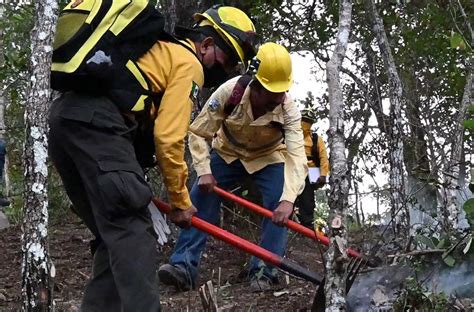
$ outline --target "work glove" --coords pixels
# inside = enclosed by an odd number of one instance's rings
[[[148,206],[148,208],[151,214],[151,216],[153,223],[154,229],[158,237],[157,241],[160,245],[164,245],[168,241],[167,237],[171,232],[166,220],[162,214],[158,209],[155,204],[151,201]]]

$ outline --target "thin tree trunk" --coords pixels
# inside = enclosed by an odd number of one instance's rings
[[[378,186],[377,185],[376,206],[377,216],[379,220],[381,216],[380,215],[380,190]]]
[[[444,189],[446,201],[447,215],[448,219],[443,222],[448,226],[453,230],[459,230],[458,226],[461,207],[458,200],[460,167],[462,160],[462,153],[465,129],[464,128],[463,123],[466,118],[468,108],[472,101],[472,94],[474,86],[473,82],[474,78],[472,68],[471,66],[467,77],[462,100],[460,105],[456,122],[456,128],[451,147],[451,156],[446,168],[445,169],[444,183],[445,187]]]
[[[390,100],[390,118],[391,122],[390,137],[390,175],[391,197],[391,211],[394,221],[394,229],[395,233],[399,233],[402,228],[408,229],[409,225],[409,215],[406,204],[405,197],[404,181],[403,144],[402,138],[403,132],[402,107],[404,107],[404,101],[402,85],[396,68],[395,63],[388,40],[384,29],[383,22],[376,8],[373,0],[366,0],[367,13],[370,18],[372,23],[373,31],[376,36],[378,44],[388,76]]]
[[[359,208],[358,210],[359,204],[359,193],[358,186],[357,182],[354,181],[353,186],[354,184],[355,202],[355,207],[356,221],[359,226],[361,225],[361,222],[359,212]]]
[[[52,43],[54,35],[58,6],[55,0],[35,1],[35,24],[31,34],[31,53],[30,70],[31,74],[28,100],[25,108],[26,130],[26,136],[24,152],[25,174],[25,192],[22,231],[22,307],[23,311],[50,311],[52,307],[52,292],[50,280],[51,264],[49,257],[48,234],[48,212],[47,179],[48,174],[47,161],[47,125],[46,121],[51,92],[50,87],[50,70],[52,51]]]
[[[5,120],[4,118],[7,105],[7,100],[4,94],[4,88],[3,81],[0,81],[0,140],[5,141],[5,130],[6,132]],[[5,162],[2,174],[3,181],[0,181],[0,183],[4,182],[3,193],[4,196],[8,196],[9,192],[9,182],[8,169],[7,171],[8,165],[8,157],[5,153]],[[0,46],[3,50],[3,36],[4,30],[0,28]],[[4,67],[4,54],[0,52],[0,68]],[[3,19],[4,8],[0,4],[0,19]]]
[[[461,163],[463,163],[463,149],[465,129],[463,123],[467,116],[467,112],[469,107],[472,103],[474,88],[474,64],[469,60],[467,77],[463,95],[458,112],[456,120],[456,126],[451,145],[451,154],[444,170],[444,194],[447,212],[444,215],[448,218],[443,221],[449,230],[460,230],[458,225],[461,220],[459,221],[461,206],[458,200],[459,188],[462,186],[458,184],[461,170]],[[457,1],[458,7],[471,37],[471,47],[474,46],[474,32],[468,18],[465,13],[464,9],[459,1]]]
[[[330,108],[329,115],[330,124],[329,129],[330,156],[332,172],[331,194],[329,198],[330,214],[330,244],[326,256],[326,282],[325,286],[326,306],[326,311],[346,311],[345,288],[345,266],[347,238],[346,221],[349,185],[349,174],[345,151],[344,122],[344,109],[342,88],[340,84],[340,71],[345,55],[349,39],[351,22],[352,0],[341,0],[339,10],[339,23],[335,49],[327,65],[327,78]]]

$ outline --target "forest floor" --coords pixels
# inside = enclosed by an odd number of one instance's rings
[[[270,291],[262,293],[250,293],[247,280],[242,276],[249,256],[214,239],[210,239],[202,263],[199,285],[211,280],[218,291],[217,300],[218,306],[225,311],[309,311],[314,297],[316,286],[309,282],[281,274],[281,284]],[[79,220],[72,217],[50,226],[50,254],[56,269],[54,296],[57,311],[77,311],[85,285],[91,273],[91,262],[89,248],[90,233]],[[20,234],[21,230],[17,225],[0,231],[0,311],[20,311],[21,273],[20,265],[21,257]],[[322,273],[323,269],[319,248],[313,241],[291,233],[289,239],[287,257],[316,272]],[[161,287],[160,292],[163,311],[199,311],[203,309],[198,291],[178,293],[172,288]],[[235,225],[227,229],[254,241],[256,241],[256,231],[237,231]],[[174,244],[169,244],[162,248],[160,264],[166,263]]]

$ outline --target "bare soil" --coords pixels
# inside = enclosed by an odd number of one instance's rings
[[[270,291],[262,293],[251,293],[243,273],[249,256],[223,243],[210,238],[202,264],[199,285],[211,280],[217,289],[218,306],[225,311],[309,311],[312,303],[316,288],[312,283],[299,279],[281,274],[281,283]],[[50,254],[56,269],[54,292],[56,311],[77,311],[84,287],[90,274],[91,262],[89,248],[90,233],[79,220],[72,218],[63,222],[50,226]],[[0,231],[0,311],[20,311],[21,275],[20,271],[21,251],[20,240],[21,230],[18,225]],[[319,249],[315,243],[310,240],[290,233],[287,257],[314,271],[321,273],[323,269]],[[203,311],[198,291],[179,293],[169,287],[161,287],[161,298],[163,311]],[[172,243],[162,248],[160,263],[166,263],[174,244]],[[229,230],[240,235],[235,226],[231,226]],[[256,234],[249,233],[246,238],[255,238]]]

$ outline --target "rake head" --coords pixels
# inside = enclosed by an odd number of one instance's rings
[[[355,280],[357,275],[360,271],[366,264],[367,260],[360,258],[351,258],[346,270],[346,296],[349,291]],[[311,310],[313,312],[324,312],[326,307],[325,300],[325,295],[324,291],[325,283],[325,279],[323,279],[322,283],[318,286]]]

